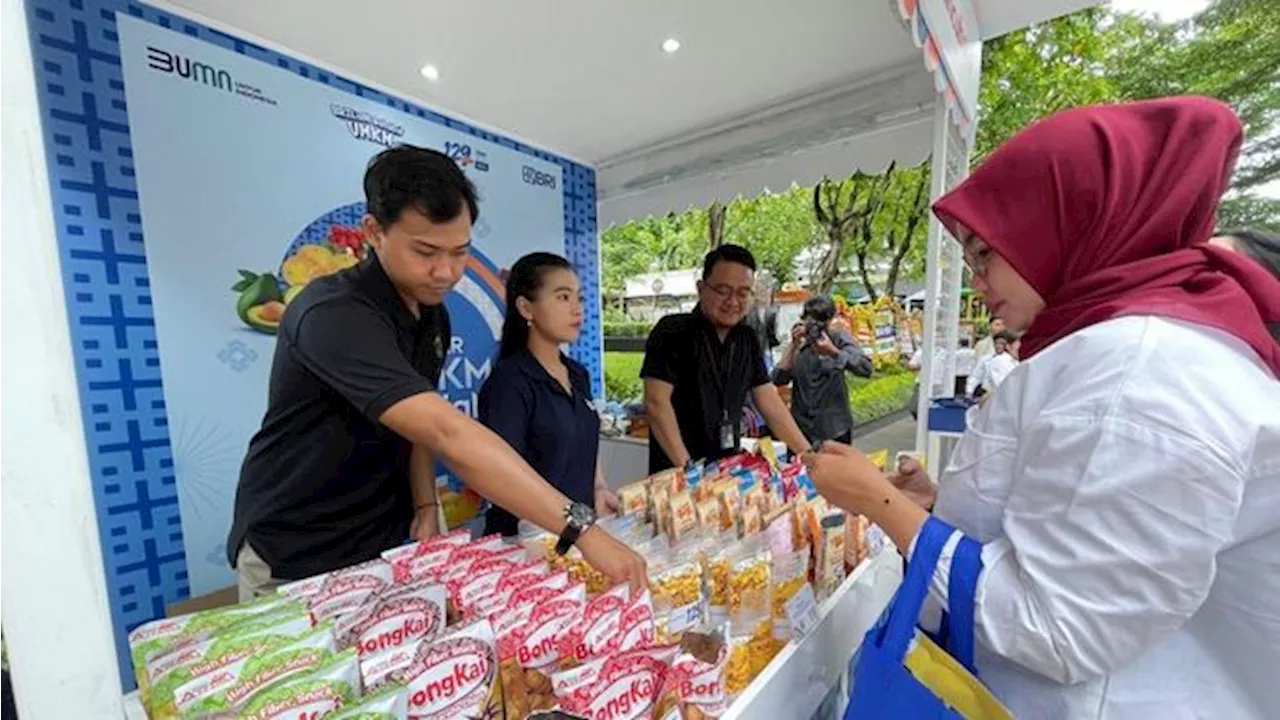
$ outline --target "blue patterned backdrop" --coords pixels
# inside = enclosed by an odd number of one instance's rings
[[[118,11],[279,67],[324,84],[559,165],[564,173],[565,254],[578,267],[587,295],[587,326],[572,354],[590,370],[597,396],[603,393],[594,170],[565,159],[457,121],[308,64],[149,6],[118,0],[26,0],[60,252],[112,616],[125,688],[134,685],[126,651],[127,631],[164,613],[166,606],[189,595],[173,462],[158,353],[116,26]]]

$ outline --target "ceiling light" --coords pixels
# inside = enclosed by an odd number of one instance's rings
[[[439,78],[439,69],[434,65],[428,64],[420,67],[420,74],[426,79],[433,82],[437,81]]]
[[[674,53],[680,49],[681,44],[676,38],[667,38],[662,44],[663,51],[669,54]]]

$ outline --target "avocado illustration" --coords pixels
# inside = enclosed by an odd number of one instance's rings
[[[276,277],[271,273],[258,274],[242,269],[238,271],[242,279],[230,288],[239,294],[236,303],[237,316],[245,323],[256,329],[261,329],[250,316],[252,310],[270,303],[280,304],[281,311],[283,310],[282,297]],[[276,317],[272,329],[263,331],[272,333],[280,318]],[[262,316],[261,311],[256,322],[261,322]]]
[[[277,332],[280,321],[284,313],[285,306],[281,301],[273,300],[248,309],[246,322],[254,329],[264,333],[273,334]]]

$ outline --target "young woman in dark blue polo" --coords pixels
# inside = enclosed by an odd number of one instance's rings
[[[584,367],[561,353],[560,346],[577,341],[584,319],[580,282],[569,261],[557,255],[539,252],[521,257],[511,269],[506,285],[506,312],[498,358],[479,396],[479,419],[512,446],[531,466],[570,499],[593,506],[600,515],[617,510],[617,498],[606,486],[598,464],[599,418],[593,406],[589,377]],[[491,506],[486,515],[485,534],[516,535],[518,519],[502,508]]]

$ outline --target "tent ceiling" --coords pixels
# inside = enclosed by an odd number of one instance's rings
[[[304,0],[170,0],[176,9],[251,35],[406,96],[456,113],[600,168],[601,224],[772,187],[779,188],[858,168],[881,169],[891,158],[915,162],[928,153],[933,90],[919,55],[900,20],[896,0],[808,0],[788,4],[773,0],[561,0],[535,3],[524,0],[477,0],[470,2],[383,0],[375,4]],[[984,38],[1092,3],[1086,0],[974,0]],[[431,84],[417,72],[425,62],[439,67],[440,81]],[[667,37],[679,38],[683,49],[669,56],[659,46]],[[675,193],[668,185],[718,188],[715,192]]]

